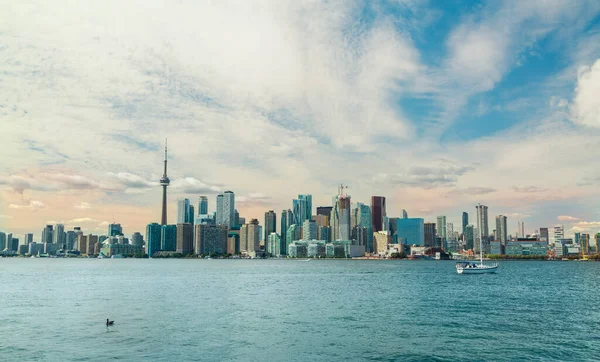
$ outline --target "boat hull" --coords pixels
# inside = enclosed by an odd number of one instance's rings
[[[457,273],[460,274],[477,274],[494,273],[498,270],[498,265],[488,265],[490,266],[484,265],[478,265],[475,267],[467,268],[465,267],[457,266]]]

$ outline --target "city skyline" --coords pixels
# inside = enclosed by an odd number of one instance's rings
[[[474,224],[474,204],[488,205],[490,224],[498,214],[508,217],[507,234],[513,234],[522,220],[526,233],[564,223],[566,235],[600,231],[600,216],[596,208],[600,175],[593,166],[600,153],[595,145],[600,141],[600,101],[595,93],[600,82],[600,43],[597,35],[599,2],[482,2],[472,7],[449,3],[331,2],[309,5],[296,2],[227,5],[178,4],[166,9],[120,5],[73,4],[68,14],[59,14],[51,7],[10,4],[0,24],[0,41],[7,47],[0,68],[6,79],[0,93],[0,123],[2,127],[0,193],[0,229],[20,236],[32,232],[37,240],[45,224],[63,224],[67,231],[78,225],[88,232],[102,233],[113,219],[122,224],[127,233],[143,232],[150,221],[160,223],[162,152],[165,138],[169,139],[167,220],[177,220],[177,199],[188,198],[195,207],[198,195],[208,196],[210,212],[214,211],[216,195],[230,189],[236,193],[235,207],[246,220],[264,220],[264,212],[292,209],[291,201],[301,194],[312,194],[313,214],[317,206],[330,206],[337,184],[347,184],[353,201],[369,204],[372,196],[385,196],[387,217],[400,217],[404,208],[410,216],[434,223],[441,214],[458,230],[462,211],[468,211]],[[162,19],[166,23],[160,32],[142,18]],[[130,27],[112,27],[115,15]],[[186,38],[169,35],[186,28]],[[233,24],[225,33],[222,23]],[[166,21],[178,17],[177,24]]]

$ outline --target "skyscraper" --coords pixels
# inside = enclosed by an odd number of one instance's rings
[[[427,222],[429,223],[424,223],[424,246],[429,247],[434,247],[435,245],[436,228],[436,224],[435,223],[431,223]]]
[[[240,249],[245,250],[249,253],[253,253],[259,250],[260,244],[260,237],[259,222],[255,219],[251,219],[248,224],[242,225],[240,232]]]
[[[165,145],[164,168],[164,172],[162,178],[160,179],[160,183],[163,189],[162,206],[162,210],[161,225],[167,225],[167,188],[170,183],[170,181],[167,175],[167,143],[165,139]]]
[[[341,185],[339,189],[339,194],[333,198],[334,204],[332,219],[335,219],[332,225],[333,231],[333,236],[332,240],[351,240],[351,197],[344,192],[345,186]]]
[[[475,238],[474,243],[474,252],[479,254],[480,250],[480,242],[483,249],[483,253],[488,253],[488,239],[489,235],[488,220],[488,207],[484,205],[476,205],[477,225],[478,235],[474,235]]]
[[[265,243],[266,243],[270,234],[276,232],[276,227],[277,221],[276,214],[273,210],[269,210],[269,211],[265,213],[264,235],[264,239]]]
[[[207,196],[199,196],[198,199],[198,214],[201,215],[207,215],[208,213],[208,200]]]
[[[273,232],[268,237],[265,248],[266,252],[273,256],[278,256],[283,255],[280,248],[281,248],[282,243],[281,242],[281,238],[277,233]]]
[[[157,223],[152,223],[147,225],[146,232],[146,242],[147,240],[146,251],[147,255],[151,258],[156,251],[161,250],[161,241],[162,227]]]
[[[193,223],[193,207],[191,204],[189,199],[185,198],[177,201],[177,223]]]
[[[398,243],[402,242],[402,244],[424,246],[424,220],[421,218],[397,218],[397,237]]]
[[[463,212],[462,215],[462,231],[464,235],[466,228],[469,223],[469,217],[467,212]]]
[[[316,208],[316,214],[319,215],[323,215],[329,217],[330,217],[332,209],[332,206],[320,206]]]
[[[134,232],[132,235],[131,240],[131,244],[135,246],[143,246],[144,244],[144,239],[141,233],[137,232]]]
[[[223,220],[224,220],[223,210],[224,196],[223,194],[219,194],[216,198],[216,225],[220,225],[224,224]]]
[[[502,215],[498,215],[496,218],[496,225],[497,241],[500,241],[501,245],[505,247],[508,239],[507,228],[507,217]]]
[[[468,250],[473,250],[474,248],[474,226],[472,225],[467,225],[464,233],[465,239],[465,249]]]
[[[6,233],[2,232],[0,232],[0,251],[3,251],[6,247],[6,243],[7,237]]]
[[[444,248],[446,247],[447,235],[446,230],[447,224],[446,220],[446,216],[438,216],[437,219],[436,229],[437,233],[441,239],[442,243],[441,247]]]
[[[226,225],[216,225],[200,224],[195,226],[195,238],[196,242],[195,249],[195,253],[207,255],[212,253],[221,254],[227,253],[227,249],[228,229]]]
[[[160,239],[161,241],[160,250],[171,251],[176,251],[177,245],[177,225],[170,224],[172,225],[162,225],[161,230],[161,235]]]
[[[318,229],[317,223],[313,220],[305,220],[302,225],[303,231],[302,236],[303,240],[307,240],[308,241],[317,239]]]
[[[372,224],[373,231],[378,232],[388,228],[384,226],[384,218],[387,216],[386,211],[386,206],[385,197],[381,196],[372,196],[371,199]]]
[[[26,233],[24,236],[23,244],[26,245],[27,245],[32,242],[33,242],[33,234],[31,233]]]
[[[176,252],[185,255],[193,252],[193,227],[191,223],[178,223],[176,227],[176,231],[177,235],[176,240]]]
[[[62,224],[56,224],[54,228],[52,242],[56,243],[58,246],[58,248],[64,248],[65,246],[65,238],[64,225]]]
[[[235,194],[231,191],[225,191],[223,194],[223,208],[222,213],[223,217],[222,224],[229,227],[238,225],[234,225],[235,201]]]
[[[112,223],[108,225],[108,231],[107,235],[110,236],[114,236],[123,235],[122,227],[120,224],[116,223]]]
[[[523,221],[519,221],[518,224],[518,237],[523,238],[527,237],[526,236],[524,228],[524,223]]]
[[[304,194],[299,194],[297,199],[293,199],[293,205],[294,221],[297,225],[302,226],[304,221],[312,219],[312,195],[308,194],[302,195]]]
[[[366,252],[372,252],[373,248],[373,236],[372,215],[372,211],[370,206],[363,203],[357,202],[355,212],[356,226],[366,228],[367,238],[365,245]]]
[[[51,225],[45,225],[47,226],[43,229],[42,234],[41,242],[44,243],[52,243],[53,239],[53,226]],[[10,241],[7,240],[7,245],[8,245]]]
[[[282,210],[280,223],[281,237],[282,243],[284,243],[286,239],[287,230],[293,223],[294,218],[292,212],[289,208],[288,210]],[[282,253],[287,253],[287,249],[283,248],[281,248]]]

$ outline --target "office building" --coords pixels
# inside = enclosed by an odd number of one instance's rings
[[[355,226],[352,230],[352,236],[351,234],[352,244],[355,245],[361,245],[366,247],[368,243],[369,237],[369,233],[373,234],[372,233],[371,230],[365,227],[359,226]],[[328,240],[320,239],[321,240],[327,241]]]
[[[316,240],[318,236],[318,228],[317,223],[313,220],[304,220],[302,227],[303,229],[302,235],[302,239],[310,241],[311,240]]]
[[[157,223],[152,223],[147,225],[146,230],[146,239],[147,243],[146,248],[146,252],[149,257],[152,257],[154,253],[162,248],[161,238],[163,226],[164,227],[168,225],[162,226]]]
[[[351,222],[351,196],[344,193],[342,188],[340,193],[341,194],[334,198],[336,206],[333,210],[334,214],[333,218],[335,219],[335,229],[333,233],[334,238],[331,240],[350,240],[351,236],[351,228],[350,230]]]
[[[469,217],[467,212],[462,212],[462,229],[461,229],[463,234],[465,233],[466,229],[469,224]]]
[[[178,223],[176,227],[176,252],[185,255],[192,253],[194,251],[193,244],[193,227],[191,223]]]
[[[555,225],[553,228],[552,238],[551,243],[556,244],[560,242],[560,240],[564,239],[564,225]]]
[[[195,247],[195,253],[199,255],[201,254],[208,255],[215,253],[218,254],[225,254],[229,251],[227,246],[228,238],[228,229],[226,225],[215,225],[201,224],[195,226],[195,238],[196,242]]]
[[[193,224],[194,220],[194,209],[191,204],[189,199],[185,198],[186,199],[181,199],[177,201],[177,223],[188,223]]]
[[[330,217],[333,207],[331,206],[320,206],[315,210],[317,211],[316,214],[325,216]]]
[[[464,233],[465,245],[465,249],[468,250],[473,250],[474,246],[474,226],[472,225],[467,225]]]
[[[295,224],[292,224],[288,229],[286,233],[286,251],[289,250],[288,248],[290,244],[301,239],[301,227]]]
[[[293,199],[293,205],[294,223],[300,226],[303,225],[304,221],[312,219],[312,195],[307,194],[305,195],[299,194],[297,199]]]
[[[373,240],[372,211],[370,206],[363,203],[358,202],[355,209],[353,210],[355,221],[355,226],[365,228],[367,233],[367,237],[365,245],[365,250],[370,253],[373,249],[372,240]]]
[[[53,226],[51,225],[46,225],[42,232],[41,242],[44,243],[52,243],[53,241]],[[7,243],[8,245],[8,240]]]
[[[162,225],[161,232],[161,245],[160,250],[167,251],[176,251],[177,247],[177,225],[172,224],[170,225]]]
[[[264,234],[264,238],[265,244],[267,240],[269,235],[276,232],[276,227],[277,221],[276,214],[273,210],[269,210],[269,211],[265,213]]]
[[[134,245],[139,246],[143,246],[144,244],[144,239],[141,233],[137,232],[134,232],[132,235],[131,240],[131,244]]]
[[[6,233],[2,232],[0,232],[0,252],[4,250],[6,247],[6,243],[7,237]]]
[[[219,194],[216,198],[216,216],[215,221],[216,219],[216,225],[223,225],[224,223],[223,207],[224,203],[224,196],[223,194]]]
[[[170,181],[167,175],[167,144],[165,139],[165,143],[164,166],[164,171],[163,175],[160,180],[160,184],[163,189],[162,202],[162,206],[161,225],[167,225],[167,188],[170,183]]]
[[[385,197],[381,196],[372,196],[371,199],[372,226],[373,231],[376,232],[381,231],[388,228],[384,226],[384,220],[387,215],[386,212],[386,202]]]
[[[207,196],[199,196],[198,199],[198,209],[197,211],[199,215],[207,215],[208,213],[208,200]]]
[[[26,245],[27,245],[32,242],[33,242],[33,234],[31,233],[26,233],[24,236],[23,240],[23,244]]]
[[[110,236],[114,236],[123,235],[123,232],[121,224],[116,223],[112,223],[108,225],[108,231],[107,235]]]
[[[424,246],[424,220],[421,218],[398,218],[396,222],[397,222],[397,242],[408,245]]]
[[[65,247],[66,235],[64,231],[64,225],[62,224],[56,224],[54,227],[52,238],[51,242],[56,243],[58,248],[61,249]]]
[[[66,244],[65,249],[68,250],[75,250],[76,248],[77,234],[75,231],[71,230],[70,230],[66,232]]]
[[[540,228],[539,231],[539,240],[543,242],[548,242],[550,241],[549,237],[549,233],[548,228]]]
[[[479,234],[475,235],[474,249],[473,250],[477,255],[480,251],[480,243],[483,248],[483,252],[484,254],[488,252],[489,229],[488,224],[488,207],[484,205],[476,205],[477,229]],[[481,239],[481,242],[478,240]]]
[[[437,245],[435,245],[436,235],[436,225],[437,224],[428,222],[429,223],[424,223],[424,246],[429,247],[433,247]]]
[[[332,241],[331,240],[331,227],[329,226],[320,226],[318,229],[318,240],[322,240],[328,242]]]
[[[225,191],[223,194],[223,224],[229,227],[234,226],[238,226],[234,225],[235,219],[234,221],[235,205],[235,194],[231,191]]]

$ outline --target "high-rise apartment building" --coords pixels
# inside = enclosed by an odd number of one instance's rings
[[[555,225],[553,228],[552,240],[550,241],[555,244],[560,243],[560,240],[564,239],[564,225]]]
[[[496,228],[497,240],[495,241],[500,241],[501,245],[505,247],[508,240],[507,227],[507,217],[502,215],[498,215],[496,218]]]
[[[281,217],[280,227],[281,233],[281,241],[282,239],[284,243],[285,242],[288,228],[292,225],[294,221],[293,212],[289,209],[287,210],[282,210]],[[286,248],[284,248],[280,250],[284,253],[288,252]]]
[[[193,247],[193,227],[191,223],[178,223],[176,227],[176,252],[185,255],[193,252],[194,248]]]
[[[229,227],[234,226],[238,225],[234,225],[235,221],[234,219],[235,209],[235,194],[231,191],[225,191],[223,194],[223,224]]]
[[[269,210],[269,211],[265,213],[264,235],[264,238],[265,244],[268,239],[269,235],[276,232],[276,227],[277,221],[276,214],[273,210]]]
[[[240,246],[241,250],[245,250],[249,253],[253,253],[260,250],[260,232],[259,223],[257,219],[250,219],[249,223],[241,226],[240,231]]]
[[[371,199],[372,224],[373,231],[376,232],[381,231],[387,229],[384,225],[384,220],[387,215],[386,212],[386,202],[385,197],[381,196],[372,196]]]
[[[216,219],[216,225],[223,225],[224,223],[223,207],[224,201],[224,196],[223,194],[219,194],[216,198],[216,216],[215,221]]]
[[[56,243],[58,248],[60,249],[65,247],[65,240],[66,236],[64,230],[64,225],[62,224],[56,224],[53,231],[52,240],[51,242]]]
[[[474,239],[475,241],[474,234],[475,234],[473,225],[467,225],[464,233],[465,243],[465,249],[468,250],[473,250],[474,248]]]
[[[147,225],[146,230],[146,239],[147,243],[146,246],[146,250],[147,256],[151,258],[156,251],[161,250],[161,240],[162,228],[164,227],[157,223],[152,223]]]
[[[226,225],[217,225],[201,224],[195,226],[195,238],[196,242],[195,249],[195,253],[200,255],[201,254],[208,255],[212,253],[221,254],[227,253],[228,229]]]
[[[281,253],[281,237],[277,233],[273,232],[268,237],[265,250],[269,254],[273,256],[275,256],[286,255]]]
[[[365,228],[367,233],[367,238],[365,244],[366,252],[372,252],[373,248],[373,237],[372,214],[371,207],[363,203],[358,202],[355,209],[353,209],[353,217],[355,220],[355,226]]]
[[[303,230],[302,235],[303,240],[307,240],[308,241],[317,239],[318,229],[317,223],[313,220],[305,220],[302,226]]]

